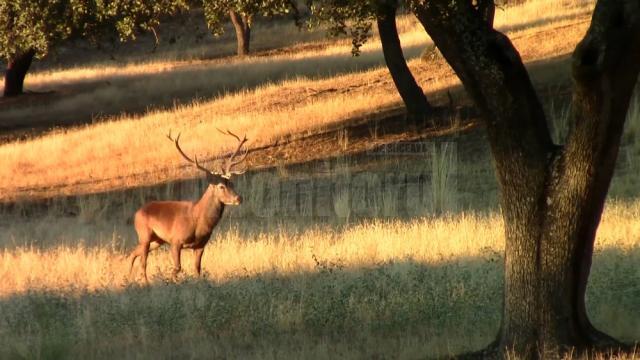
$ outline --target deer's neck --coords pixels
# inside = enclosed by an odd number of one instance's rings
[[[195,216],[198,228],[211,232],[212,230],[217,224],[221,218],[224,210],[225,205],[215,196],[213,187],[209,186],[199,201],[195,204],[194,209]]]

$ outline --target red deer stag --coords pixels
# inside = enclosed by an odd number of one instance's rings
[[[201,269],[201,260],[205,246],[209,240],[213,230],[220,220],[226,205],[240,205],[241,197],[235,192],[233,184],[230,180],[232,175],[239,174],[245,172],[233,170],[234,166],[243,162],[246,158],[248,151],[238,160],[234,160],[247,140],[246,136],[241,139],[230,131],[224,132],[220,130],[223,134],[232,136],[240,142],[233,153],[223,164],[219,172],[213,172],[200,165],[196,156],[194,161],[183,152],[179,144],[180,133],[174,140],[170,134],[166,136],[174,143],[180,155],[205,173],[209,184],[205,192],[197,202],[185,201],[153,201],[146,204],[135,213],[134,222],[136,231],[139,239],[139,243],[129,256],[130,266],[129,272],[131,277],[135,260],[139,256],[145,280],[147,283],[146,264],[148,253],[165,243],[171,245],[171,255],[174,263],[173,278],[181,271],[180,255],[183,248],[192,248],[195,253],[195,270],[199,276]]]

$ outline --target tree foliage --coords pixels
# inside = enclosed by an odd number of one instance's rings
[[[264,0],[260,1],[250,0],[203,0],[204,13],[208,27],[214,36],[221,36],[224,32],[224,24],[228,21],[230,12],[234,12],[245,18],[249,19],[249,23],[253,17],[258,15],[266,17],[291,13],[298,11],[294,0]]]
[[[135,0],[108,0],[102,1],[80,0],[0,0],[0,56],[8,60],[20,54],[34,49],[37,57],[44,57],[53,45],[65,40],[75,38],[85,38],[96,41],[101,35],[116,32],[121,40],[134,39],[137,32],[148,30],[157,25],[163,15],[172,14],[186,7],[186,0],[155,0],[151,1]]]
[[[403,7],[413,12],[424,2],[419,0],[306,0],[306,5],[313,15],[308,23],[310,27],[321,25],[327,26],[329,36],[349,35],[352,39],[352,52],[355,56],[359,55],[361,46],[371,37],[372,24],[378,20],[388,15],[388,9],[398,9]],[[499,1],[489,0],[476,0],[473,6],[481,12],[493,24],[494,3],[503,3],[508,0]]]
[[[307,0],[306,5],[310,9],[312,16],[308,22],[310,28],[321,24],[327,26],[327,31],[329,36],[334,36],[349,35],[352,39],[352,54],[355,56],[359,55],[361,46],[364,45],[371,35],[372,26],[379,14],[379,9],[388,3],[395,8],[397,5],[397,0]]]

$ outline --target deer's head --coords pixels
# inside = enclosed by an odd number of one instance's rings
[[[197,157],[193,160],[183,152],[179,144],[180,133],[174,140],[169,132],[167,136],[170,140],[174,142],[177,149],[184,159],[193,164],[200,170],[205,172],[209,189],[213,191],[214,196],[220,201],[226,205],[241,205],[242,199],[240,195],[236,193],[233,183],[230,179],[234,175],[245,173],[246,169],[238,170],[233,168],[242,163],[246,158],[248,151],[244,152],[240,159],[235,160],[242,147],[247,141],[246,134],[242,139],[228,130],[224,132],[218,129],[222,133],[233,137],[238,141],[238,145],[234,152],[224,161],[219,170],[214,172],[202,166],[198,161]]]

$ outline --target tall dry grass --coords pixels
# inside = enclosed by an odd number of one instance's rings
[[[284,275],[316,271],[319,260],[348,269],[371,267],[377,264],[409,260],[424,264],[435,264],[467,257],[478,258],[503,253],[504,247],[502,219],[495,212],[484,215],[463,212],[456,215],[412,220],[375,220],[342,227],[320,225],[301,232],[291,231],[285,227],[269,232],[260,231],[249,235],[238,231],[241,222],[214,236],[203,257],[203,265],[208,279],[218,282],[228,281],[238,276],[257,276],[272,273]],[[136,241],[133,231],[124,233],[118,225],[112,234],[84,232],[81,227],[56,216],[37,221],[42,230],[62,234],[55,241],[62,245],[44,244],[28,234],[37,233],[32,220],[3,226],[5,233],[0,265],[0,276],[4,279],[0,287],[0,295],[4,296],[36,290],[64,291],[77,289],[94,291],[105,289],[116,289],[134,279],[128,279],[127,264],[123,257]],[[640,245],[640,201],[628,203],[615,201],[608,205],[598,232],[596,252],[612,249],[627,253]],[[150,275],[159,281],[169,274],[172,264],[167,251],[158,250],[149,260]],[[185,251],[185,273],[193,273],[191,256]]]
[[[214,236],[215,240],[206,249],[203,264],[208,279],[218,282],[228,281],[239,276],[256,276],[273,273],[285,276],[298,273],[315,272],[318,260],[350,269],[375,266],[380,263],[409,260],[425,264],[452,261],[460,257],[483,257],[487,251],[502,252],[502,223],[495,215],[486,217],[468,214],[453,218],[426,219],[407,223],[403,221],[375,221],[348,227],[342,230],[331,227],[320,227],[299,233],[284,230],[271,233],[260,233],[250,238],[243,237],[236,228]],[[37,290],[50,290],[61,291],[77,289],[97,290],[106,289],[116,289],[129,282],[125,258],[121,258],[121,234],[113,234],[113,244],[107,243],[101,246],[83,246],[81,237],[79,245],[68,245],[40,251],[37,247],[5,249],[1,258],[0,276],[5,279],[0,287],[0,294],[7,295]],[[150,276],[161,280],[172,266],[166,251],[160,251],[149,259]],[[190,252],[185,251],[185,272],[193,273]],[[27,237],[21,237],[20,241],[30,242]],[[72,229],[65,236],[74,237]],[[130,244],[135,240],[130,237],[126,243]],[[56,227],[55,222],[47,226]]]
[[[500,322],[504,237],[500,214],[465,212],[453,215],[405,220],[354,221],[338,226],[316,224],[301,231],[285,226],[272,226],[269,230],[244,231],[242,218],[231,217],[231,223],[220,227],[205,252],[203,262],[204,278],[193,278],[191,253],[183,254],[184,273],[177,283],[169,280],[171,264],[166,249],[152,253],[149,262],[150,286],[128,278],[125,256],[136,240],[130,224],[124,221],[144,199],[143,195],[101,194],[68,207],[64,200],[48,203],[43,211],[18,203],[12,208],[0,208],[0,227],[0,358],[309,358],[415,358],[450,355],[481,348],[493,339]],[[266,143],[291,132],[305,133],[382,105],[394,104],[387,95],[375,92],[311,98],[297,105],[302,88],[306,95],[385,73],[383,69],[328,80],[296,79],[224,96],[220,101],[196,103],[135,118],[125,118],[0,147],[0,159],[13,171],[2,174],[0,185],[3,191],[19,191],[18,186],[40,186],[72,181],[150,171],[176,178],[184,175],[162,167],[176,168],[180,161],[163,137],[168,128],[183,129],[184,148],[193,153],[213,155],[226,149],[213,127],[230,127],[259,140],[252,145]],[[608,202],[598,234],[587,298],[589,314],[596,326],[625,341],[640,339],[639,322],[640,201]],[[625,176],[614,180],[612,192],[637,194],[638,123],[637,99],[630,114],[621,161]],[[523,53],[543,57],[555,52],[553,45],[531,47]],[[433,172],[447,172],[446,151],[433,164]],[[349,208],[348,201],[336,194],[333,207]],[[446,186],[433,189],[444,203],[448,203]],[[168,186],[163,194],[158,197],[169,198],[176,196]],[[213,124],[204,121],[216,115],[220,118]],[[448,181],[445,173],[434,184]],[[527,30],[513,29],[526,38]],[[548,2],[549,10],[562,2]],[[278,104],[285,97],[291,103]]]

